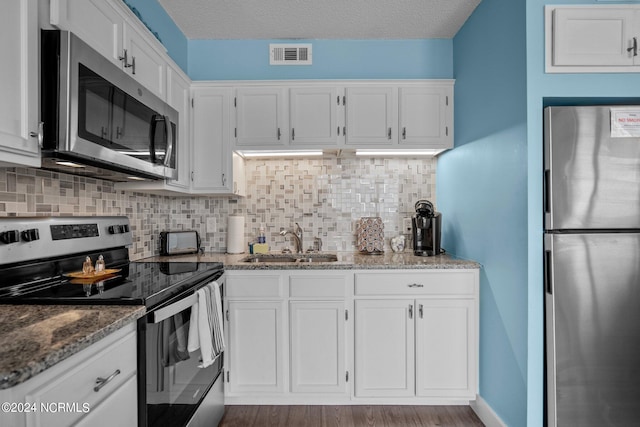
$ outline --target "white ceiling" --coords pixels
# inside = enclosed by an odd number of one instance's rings
[[[452,38],[482,0],[158,0],[188,39],[407,39]]]

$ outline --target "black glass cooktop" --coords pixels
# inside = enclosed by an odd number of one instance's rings
[[[144,305],[149,309],[181,293],[204,284],[219,277],[223,271],[223,263],[174,263],[152,262],[132,262],[117,266],[120,271],[108,276],[90,279],[75,279],[61,275],[44,280],[32,282],[27,286],[16,286],[0,289],[0,303],[59,304],[121,304]]]

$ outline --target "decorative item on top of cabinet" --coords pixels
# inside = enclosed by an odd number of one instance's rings
[[[579,5],[545,6],[545,41],[546,73],[563,72],[640,72],[640,56],[638,56],[638,38],[640,38],[640,6],[636,5]]]
[[[33,167],[40,167],[40,145],[42,138],[42,128],[38,121],[39,112],[38,107],[38,0],[25,0],[3,4],[4,23],[3,28],[3,39],[8,42],[0,44],[0,55],[4,58],[3,65],[0,69],[0,108],[0,166],[8,166],[21,165]]]

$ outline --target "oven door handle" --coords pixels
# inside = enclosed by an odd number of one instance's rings
[[[197,301],[197,295],[198,294],[194,293],[168,306],[156,310],[151,313],[151,319],[152,319],[150,323],[155,324],[167,319],[177,314],[194,305]]]

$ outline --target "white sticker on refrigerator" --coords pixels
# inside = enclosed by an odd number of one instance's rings
[[[640,110],[636,109],[617,109],[612,108],[610,116],[611,118],[611,138],[640,137]]]

